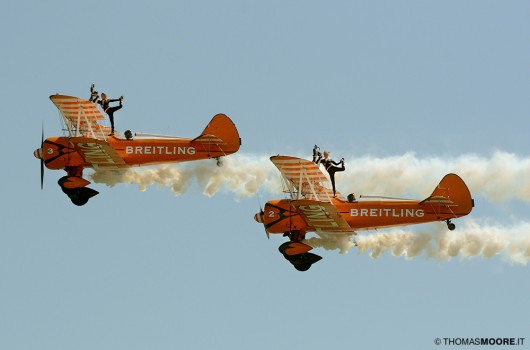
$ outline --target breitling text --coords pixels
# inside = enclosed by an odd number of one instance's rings
[[[126,154],[157,155],[179,155],[184,154],[193,155],[196,153],[196,149],[193,147],[188,147],[166,146],[156,146],[126,146],[125,149]]]
[[[402,209],[390,208],[365,208],[357,209],[359,208],[354,208],[350,210],[350,216],[355,217],[389,217],[396,218],[419,217],[424,217],[425,213],[423,209],[408,209],[400,208]]]

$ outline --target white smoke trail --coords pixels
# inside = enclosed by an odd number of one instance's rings
[[[206,196],[213,196],[220,190],[225,189],[235,194],[237,198],[253,196],[261,187],[272,193],[281,193],[281,184],[278,173],[268,158],[264,156],[252,156],[240,155],[223,158],[223,166],[217,166],[215,160],[204,160],[174,165],[162,165],[139,168],[129,168],[121,172],[98,171],[89,176],[95,183],[104,183],[111,187],[119,183],[130,184],[136,184],[141,192],[154,185],[171,188],[175,195],[180,195],[186,192],[192,184],[196,182]]]
[[[384,253],[388,253],[392,255],[409,259],[424,255],[429,258],[441,261],[446,261],[456,258],[465,259],[475,257],[481,257],[485,258],[500,257],[514,264],[526,265],[530,259],[530,222],[517,223],[509,227],[490,224],[486,222],[480,222],[476,220],[467,220],[454,231],[448,231],[445,225],[437,225],[429,231],[424,228],[416,233],[399,229],[388,229],[381,233],[368,234],[364,233],[359,235],[354,238],[360,253],[367,253],[373,258],[377,258]],[[329,234],[319,237],[312,237],[304,242],[314,247],[321,247],[328,250],[339,249],[343,254],[356,245],[349,236],[334,237],[334,235]]]
[[[481,196],[493,202],[500,202],[516,199],[530,202],[530,158],[525,158],[505,152],[497,151],[488,158],[470,154],[452,158],[443,158],[437,157],[419,158],[413,153],[407,153],[403,155],[383,158],[364,156],[352,159],[347,164],[347,171],[336,175],[337,182],[346,193],[373,194],[388,196],[413,196],[418,199],[428,196],[445,174],[452,172],[461,176],[468,186],[473,196]]]
[[[344,193],[371,194],[389,196],[411,196],[418,199],[428,196],[446,173],[453,172],[461,176],[468,185],[473,196],[480,196],[492,202],[502,202],[512,200],[530,201],[530,159],[497,150],[488,158],[475,155],[464,155],[454,158],[429,157],[420,159],[414,153],[382,158],[367,156],[352,158],[346,162],[347,170],[336,175],[338,188]],[[530,223],[522,222],[508,226],[492,225],[485,222],[467,220],[454,231],[447,231],[446,226],[440,223],[437,228],[427,225],[432,230],[406,231],[399,229],[389,229],[373,234],[363,233],[355,238],[360,253],[367,253],[375,259],[384,253],[410,258],[422,255],[439,260],[462,259],[478,256],[488,258],[500,256],[513,263],[527,264],[530,259]],[[281,182],[279,173],[267,156],[258,156],[239,153],[225,158],[223,167],[217,167],[213,160],[139,168],[131,168],[120,174],[97,172],[91,175],[93,181],[113,186],[119,183],[136,184],[142,192],[154,185],[171,188],[176,195],[184,194],[195,182],[206,196],[210,196],[224,190],[235,194],[237,198],[252,196],[262,188],[274,195],[281,193]],[[329,249],[339,249],[341,253],[346,253],[355,245],[349,235],[323,234],[306,240],[309,245]]]
[[[378,195],[399,197],[424,198],[430,194],[445,174],[453,172],[461,176],[468,185],[473,196],[480,196],[492,202],[501,202],[516,199],[530,202],[530,159],[497,150],[488,158],[470,154],[452,158],[433,157],[419,158],[413,153],[387,157],[360,156],[346,160],[346,171],[336,174],[337,187],[343,194],[354,193],[358,195]],[[223,189],[234,193],[238,198],[252,196],[262,188],[274,195],[282,193],[279,173],[267,156],[238,153],[222,159],[225,164],[221,167],[217,167],[214,160],[207,160],[185,163],[138,168],[130,168],[120,175],[104,172],[96,172],[90,176],[93,181],[113,186],[118,183],[136,184],[142,192],[152,185],[171,188],[176,195],[186,192],[193,183],[197,183],[205,195],[211,196]]]

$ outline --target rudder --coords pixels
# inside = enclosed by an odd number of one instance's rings
[[[440,182],[431,195],[421,203],[427,203],[450,206],[455,215],[459,217],[469,214],[474,206],[474,202],[471,196],[471,194],[466,184],[458,175],[452,173],[444,176],[444,177]]]
[[[222,148],[225,153],[228,154],[234,153],[238,151],[241,144],[241,140],[237,129],[235,125],[231,119],[224,114],[216,114],[212,119],[201,134],[196,140],[202,138],[206,136],[214,136],[222,140],[224,144]]]

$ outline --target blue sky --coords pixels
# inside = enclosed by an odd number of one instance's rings
[[[347,254],[315,249],[324,259],[305,273],[296,272],[276,249],[285,240],[275,236],[268,240],[253,216],[259,207],[257,196],[245,196],[227,180],[212,197],[203,194],[204,187],[195,182],[181,196],[175,196],[169,187],[154,185],[141,192],[135,184],[92,185],[101,193],[82,208],[73,206],[55,183],[64,174],[47,170],[43,192],[39,185],[39,162],[31,154],[39,144],[42,124],[46,136],[61,135],[60,116],[47,96],[56,93],[88,97],[91,83],[111,97],[125,96],[124,108],[116,114],[116,129],[196,137],[215,113],[227,113],[236,123],[244,144],[231,166],[241,168],[243,161],[254,162],[250,175],[258,172],[274,183],[277,173],[266,157],[277,154],[309,156],[314,143],[331,150],[334,158],[346,157],[347,172],[337,175],[337,188],[363,194],[427,196],[446,172],[458,171],[470,185],[477,206],[469,217],[456,220],[458,235],[477,222],[484,237],[499,237],[524,247],[529,241],[528,138],[530,5],[525,1],[367,1],[193,1],[114,2],[24,1],[4,4],[0,17],[2,40],[0,86],[4,160],[1,185],[2,227],[0,239],[0,349],[213,349],[364,348],[385,349],[436,348],[435,337],[530,337],[528,329],[529,266],[510,260],[505,250],[491,258],[458,256],[439,260],[423,254],[409,259],[386,251],[378,259],[352,248]],[[261,202],[279,197],[263,179],[259,191]],[[440,232],[440,224],[404,229],[407,233]]]

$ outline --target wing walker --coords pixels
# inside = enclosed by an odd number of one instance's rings
[[[222,113],[214,116],[200,135],[194,138],[188,138],[148,134],[134,134],[128,129],[122,136],[114,129],[101,123],[105,118],[99,110],[93,94],[89,100],[77,97],[56,94],[49,97],[57,108],[65,125],[65,135],[45,138],[42,131],[41,144],[33,155],[41,161],[41,189],[43,185],[44,167],[54,170],[63,170],[67,173],[57,183],[74,204],[80,206],[86,204],[90,198],[98,194],[96,190],[86,187],[91,183],[83,177],[84,168],[91,168],[97,171],[117,171],[134,166],[191,161],[211,158],[215,159],[220,167],[222,157],[235,153],[240,149],[241,141],[237,129],[231,119]],[[121,107],[123,97],[119,99]]]
[[[307,232],[313,232],[317,235],[338,235],[352,237],[359,231],[440,221],[445,221],[449,230],[455,230],[455,225],[452,220],[469,214],[475,205],[467,186],[457,174],[446,174],[429,197],[421,200],[361,196],[358,200],[352,193],[345,198],[335,188],[335,172],[345,170],[344,161],[334,162],[328,157],[330,152],[324,152],[323,159],[316,145],[313,151],[313,161],[295,157],[278,155],[270,158],[281,174],[287,198],[268,201],[254,217],[257,222],[263,224],[267,234],[281,234],[290,240],[278,247],[283,256],[299,271],[305,271],[322,258],[310,251],[314,248],[304,242]],[[98,102],[99,97],[92,84],[90,99],[56,94],[49,97],[60,113],[64,126],[64,135],[45,138],[42,131],[40,147],[33,154],[41,162],[41,189],[43,185],[44,169],[63,170],[67,173],[57,181],[59,186],[75,205],[82,206],[99,192],[86,186],[91,183],[83,177],[83,169],[90,168],[96,171],[109,171],[118,172],[134,166],[153,165],[213,158],[221,166],[221,158],[237,152],[241,145],[241,139],[232,120],[224,114],[216,114],[199,136],[192,138],[133,133],[127,129],[122,137],[114,128],[113,113],[122,108],[123,96],[115,100],[108,100],[102,93],[102,101]],[[98,108],[98,103],[109,116],[111,127],[101,124],[105,118]],[[109,103],[117,101],[119,106],[110,107]],[[327,175],[321,171],[320,164],[324,165]]]
[[[306,233],[327,234],[354,236],[357,231],[442,221],[446,223],[449,230],[455,230],[455,225],[452,220],[469,214],[475,205],[468,188],[462,179],[456,174],[446,174],[429,197],[422,200],[402,199],[395,199],[384,197],[363,197],[356,199],[355,195],[349,194],[346,199],[339,193],[328,187],[329,179],[314,162],[296,157],[278,155],[269,158],[280,172],[288,198],[268,201],[263,208],[253,217],[257,222],[263,224],[267,234],[281,234],[290,240],[280,246],[279,250],[288,261],[299,271],[306,271],[316,262],[320,260],[321,256],[308,252],[314,248],[304,243]]]

